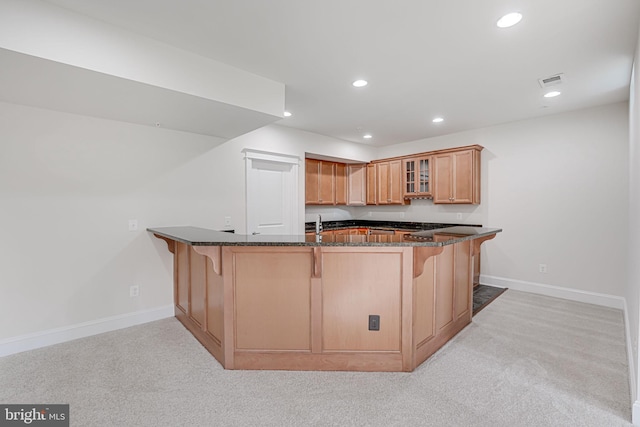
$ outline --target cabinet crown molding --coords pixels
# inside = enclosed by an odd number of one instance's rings
[[[466,150],[473,150],[482,151],[485,147],[475,144],[473,145],[463,146],[437,150],[424,152],[414,153],[406,155],[372,160],[371,163],[387,162],[393,160],[402,160],[410,158],[423,157],[448,153]]]

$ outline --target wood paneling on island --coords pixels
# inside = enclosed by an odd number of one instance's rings
[[[174,255],[176,316],[226,369],[245,369],[393,371],[412,371],[471,321],[471,279],[472,241],[465,241],[441,247],[352,247],[194,246],[175,241]],[[370,315],[379,316],[379,330],[369,330]]]

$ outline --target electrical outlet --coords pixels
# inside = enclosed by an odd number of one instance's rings
[[[230,227],[231,225],[231,217],[229,216],[225,216],[224,219],[224,226],[226,227]]]
[[[457,213],[457,214],[456,216],[457,220],[462,220],[462,213]]]
[[[137,231],[138,229],[138,223],[137,219],[130,219],[128,222],[128,230],[131,231]]]
[[[133,285],[131,286],[130,287],[130,297],[138,297],[139,295],[139,286],[137,285]]]
[[[380,329],[380,316],[378,315],[369,315],[369,324],[368,329],[371,331],[379,331]]]
[[[547,265],[545,264],[539,264],[539,272],[542,273],[547,273]]]

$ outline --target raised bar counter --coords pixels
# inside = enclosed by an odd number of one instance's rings
[[[327,236],[307,235],[243,235],[187,226],[177,227],[149,228],[148,231],[159,237],[177,241],[193,246],[429,246],[433,247],[449,245],[467,240],[471,240],[495,234],[502,231],[501,229],[463,226],[456,226],[420,231],[411,234],[399,235],[388,235],[388,241],[379,241],[375,235],[331,235]]]
[[[481,243],[494,237],[501,229],[463,226],[454,226],[401,235],[377,236],[355,235],[299,236],[239,235],[192,227],[151,228],[147,230],[166,242],[174,258],[174,296],[176,316],[226,369],[344,370],[365,371],[411,371],[472,321],[472,265]]]

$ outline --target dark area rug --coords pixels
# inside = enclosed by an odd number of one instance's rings
[[[501,288],[479,284],[473,291],[473,315],[475,315],[479,312],[494,300],[505,291],[509,288]]]

